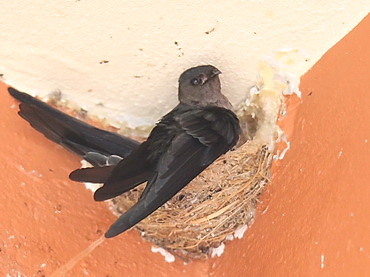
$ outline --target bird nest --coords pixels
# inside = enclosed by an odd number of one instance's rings
[[[244,226],[250,225],[253,221],[257,197],[269,180],[269,172],[272,155],[267,147],[252,140],[245,143],[236,149],[225,154],[218,159],[168,202],[148,217],[135,226],[141,233],[144,238],[178,256],[186,258],[206,258],[213,248],[220,246],[222,242],[233,237],[234,232]],[[143,185],[111,200],[113,211],[118,215],[122,214],[129,208],[136,203],[144,187]]]

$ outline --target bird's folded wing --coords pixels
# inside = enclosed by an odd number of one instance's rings
[[[236,116],[233,112],[225,108],[215,107],[212,106],[201,109],[191,110],[175,117],[176,120],[184,131],[193,137],[199,140],[203,145],[210,145],[218,141],[223,140],[226,148],[226,151],[236,144],[237,141],[241,132],[238,118]]]

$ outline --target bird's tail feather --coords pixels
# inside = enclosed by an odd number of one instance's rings
[[[107,156],[114,155],[125,157],[134,149],[139,145],[139,143],[127,137],[122,136],[118,134],[99,129],[70,116],[25,93],[19,91],[9,86],[8,90],[10,94],[21,102],[20,107],[19,115],[31,124],[33,128],[42,133],[49,139],[61,145],[67,149],[82,157],[90,152],[96,152]]]

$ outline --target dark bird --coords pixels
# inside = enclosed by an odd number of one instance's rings
[[[237,143],[240,133],[239,121],[234,113],[230,110],[232,106],[228,100],[221,92],[220,80],[218,76],[221,72],[213,66],[207,65],[188,69],[179,77],[179,104],[159,121],[146,140],[127,157],[114,166],[109,166],[98,168],[86,168],[76,170],[70,174],[71,180],[89,182],[96,181],[98,175],[105,184],[95,192],[94,198],[97,202],[109,199],[128,191],[142,183],[147,181],[147,184],[138,202],[116,220],[104,236],[113,237],[127,230],[152,213],[170,199],[215,160],[230,149]]]
[[[219,76],[221,72],[213,66],[205,65],[188,69],[180,75],[178,97],[180,103],[160,120],[151,132],[147,140],[137,147],[133,146],[132,151],[128,156],[105,150],[105,154],[112,155],[116,154],[125,157],[118,162],[103,166],[99,165],[91,168],[77,169],[70,174],[70,179],[81,182],[90,182],[103,183],[105,184],[94,193],[94,200],[99,201],[110,199],[130,190],[142,183],[148,182],[137,203],[130,208],[127,212],[121,215],[105,234],[107,238],[113,237],[129,229],[152,213],[170,199],[221,155],[225,153],[237,144],[241,131],[239,121],[235,114],[231,111],[232,107],[227,98],[222,94]],[[36,129],[42,132],[43,126],[36,128],[24,111],[22,117],[31,122]],[[91,146],[88,152],[100,152]],[[56,140],[46,134],[47,137],[59,143],[60,139]]]

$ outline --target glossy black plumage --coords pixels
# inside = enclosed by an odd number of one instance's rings
[[[139,143],[131,139],[118,134],[99,129],[94,127],[68,115],[25,93],[19,91],[9,86],[8,91],[12,96],[21,102],[19,106],[19,115],[31,124],[33,128],[42,133],[49,139],[61,145],[70,151],[80,156],[85,158],[94,165],[101,165],[104,161],[100,162],[94,158],[86,158],[87,153],[98,153],[105,156],[116,155],[125,157],[132,152],[132,150],[138,147]]]

